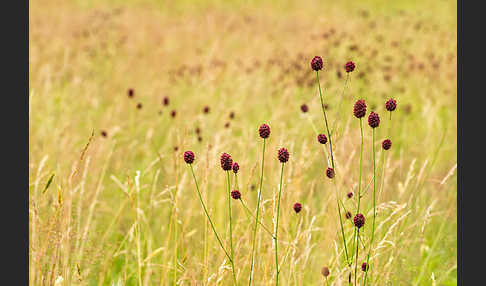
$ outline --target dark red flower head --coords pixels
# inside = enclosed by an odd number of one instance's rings
[[[170,115],[171,115],[172,118],[176,118],[175,117],[177,113],[176,110],[172,110]]]
[[[232,169],[235,174],[238,172],[239,168],[239,164],[236,162],[234,162],[232,166]]]
[[[164,106],[168,106],[169,104],[169,99],[167,96],[163,98],[163,104]]]
[[[347,211],[345,215],[346,219],[350,219],[352,216],[351,212],[349,211]]]
[[[103,130],[102,132],[101,130],[101,134],[103,137],[107,137],[107,132]]]
[[[326,138],[325,134],[319,134],[317,137],[318,142],[322,144],[326,144],[327,142],[327,136]]]
[[[293,207],[294,211],[297,213],[299,213],[300,212],[302,208],[302,204],[300,203],[295,203]]]
[[[308,106],[306,104],[302,104],[301,107],[300,106],[302,112],[304,113],[308,112]]]
[[[236,200],[240,199],[241,197],[241,193],[237,190],[233,190],[231,193],[231,197]]]
[[[355,67],[355,66],[354,62],[350,61],[345,64],[345,69],[347,73],[354,71]]]
[[[372,111],[369,116],[368,119],[368,123],[370,127],[374,128],[378,127],[380,123],[380,119],[378,114]]]
[[[269,137],[270,133],[270,127],[266,124],[262,124],[259,128],[259,134],[261,138],[265,139]]]
[[[328,267],[323,267],[321,270],[321,274],[325,277],[329,276],[330,272]]]
[[[352,198],[353,196],[353,192],[348,192],[347,195],[348,198]]]
[[[289,153],[287,149],[285,148],[280,148],[278,151],[278,158],[281,163],[286,163],[288,161],[289,157]]]
[[[329,167],[330,168],[327,168],[326,172],[326,176],[331,179],[335,177],[334,176],[335,174],[333,169]]]
[[[232,163],[233,163],[232,159],[230,155],[226,153],[222,153],[220,161],[221,163],[221,167],[224,171],[228,171],[232,169]]]
[[[385,104],[387,110],[390,111],[390,112],[395,110],[397,105],[396,100],[395,100],[392,98],[391,98],[386,102],[386,106]]]
[[[366,113],[366,108],[367,108],[366,104],[364,100],[360,99],[361,100],[356,101],[355,106],[354,104],[353,112],[355,116],[355,117],[360,118],[364,117]]]
[[[136,107],[138,108],[136,109],[141,109],[142,107],[142,103],[138,103]]]
[[[358,213],[354,218],[354,224],[357,228],[361,228],[365,223],[365,217],[360,213]]]
[[[317,56],[315,56],[311,61],[311,67],[314,71],[318,71],[322,69],[323,67],[323,62],[321,57]]]
[[[209,106],[205,106],[203,109],[203,112],[206,114],[208,114],[210,110]]]
[[[392,144],[391,140],[389,139],[385,139],[382,143],[382,148],[385,150],[389,150],[391,148]]]
[[[235,114],[232,110],[229,115],[230,119],[233,119],[235,116]]]
[[[127,92],[127,94],[129,98],[133,98],[134,94],[134,89],[133,88],[129,88]]]
[[[368,266],[366,262],[363,262],[361,268],[363,272],[366,272],[369,268],[369,264]]]
[[[192,164],[194,162],[195,158],[195,154],[191,151],[185,151],[184,154],[184,161],[188,164]],[[177,151],[176,147],[175,146],[174,150]]]

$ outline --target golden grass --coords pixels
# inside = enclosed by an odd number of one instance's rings
[[[376,135],[378,213],[370,279],[371,285],[456,285],[456,65],[456,2],[400,2],[384,5],[375,0],[365,5],[349,1],[289,1],[257,3],[234,1],[166,1],[70,1],[30,1],[30,107],[29,189],[30,285],[86,285],[228,285],[232,282],[230,265],[207,224],[181,153],[189,148],[196,153],[195,172],[218,231],[228,244],[225,175],[219,166],[219,154],[227,151],[240,165],[239,188],[249,208],[255,209],[261,159],[261,141],[256,130],[261,123],[268,123],[273,130],[267,144],[261,218],[264,224],[271,230],[280,173],[277,150],[285,146],[291,153],[285,172],[279,223],[280,285],[326,285],[320,271],[323,266],[330,267],[329,285],[345,285],[349,269],[344,265],[334,186],[324,177],[326,154],[316,140],[316,133],[324,131],[315,77],[308,64],[314,55],[323,56],[325,69],[320,75],[330,123],[337,126],[333,141],[337,168],[336,185],[348,209],[356,208],[344,195],[357,187],[359,151],[359,122],[351,113],[353,102],[362,97],[383,119]],[[238,203],[233,205],[235,263],[239,284],[246,285],[248,280],[253,220]],[[272,238],[260,226],[254,285],[273,285],[275,277]],[[371,188],[371,129],[365,124],[365,136],[363,186]],[[339,107],[345,76],[343,65],[350,59],[357,64]],[[372,221],[371,192],[369,188],[362,200],[362,209],[368,223]],[[399,102],[390,124],[383,103],[391,96]],[[384,155],[379,144],[387,136],[394,142],[391,150]],[[344,221],[348,241],[354,233],[350,221]],[[291,208],[295,202],[303,203],[303,211],[296,215]],[[201,127],[203,141],[198,143],[195,127]],[[310,112],[302,115],[299,105],[307,103]],[[171,98],[168,108],[161,105],[163,95]],[[364,227],[363,240],[368,241],[371,228]],[[135,88],[134,99],[127,98],[127,88]],[[56,174],[46,192],[42,192],[52,174]],[[206,104],[212,109],[208,116],[201,112]],[[172,109],[178,110],[174,120],[169,114]],[[360,251],[360,260],[364,260],[367,249]],[[229,120],[229,111],[235,111],[235,119]],[[99,134],[103,129],[109,135],[105,138]]]

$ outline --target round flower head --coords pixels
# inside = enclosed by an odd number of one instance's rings
[[[368,119],[368,123],[370,127],[374,128],[378,127],[380,123],[380,119],[378,114],[372,111],[369,116]]]
[[[266,124],[262,124],[259,129],[259,134],[261,138],[265,139],[269,137],[270,133],[270,127]]]
[[[365,272],[369,269],[369,264],[368,266],[366,262],[363,262],[362,266],[361,267],[362,271]]]
[[[321,269],[321,274],[325,277],[329,276],[330,272],[328,266],[327,268],[326,266]]]
[[[103,130],[102,132],[101,130],[101,136],[103,137],[107,137],[107,132]]]
[[[241,197],[241,193],[237,190],[233,190],[231,193],[231,197],[236,200],[240,199]]]
[[[188,164],[192,164],[194,162],[195,158],[195,154],[191,151],[185,151],[184,154],[184,161]],[[176,147],[175,146],[175,151],[177,151]]]
[[[358,213],[354,218],[354,224],[358,229],[362,227],[365,223],[365,217],[360,213]]]
[[[326,138],[325,134],[319,134],[317,137],[318,142],[322,144],[326,144],[327,142],[327,136]]]
[[[207,114],[208,114],[210,110],[209,106],[205,106],[203,110],[204,113]]]
[[[235,114],[232,110],[229,115],[230,119],[233,119],[235,116]]]
[[[386,103],[385,105],[387,110],[390,111],[390,112],[395,110],[397,105],[396,100],[395,100],[392,98],[390,98]]]
[[[230,155],[226,153],[222,153],[220,161],[221,165],[221,167],[224,171],[228,171],[232,169],[232,163],[233,163],[232,159]]]
[[[355,67],[355,66],[354,62],[350,61],[345,64],[345,69],[347,73],[354,71]]]
[[[355,117],[360,118],[364,117],[366,113],[366,104],[364,100],[360,99],[361,100],[356,101],[355,106],[354,104],[353,112],[355,116]]]
[[[335,177],[334,176],[335,174],[333,169],[329,167],[330,168],[327,168],[326,172],[326,176],[331,179]]]
[[[348,198],[352,198],[353,196],[353,192],[348,192],[347,195]]]
[[[347,211],[345,215],[346,219],[350,219],[352,216],[351,212],[349,211]]]
[[[163,104],[164,106],[168,106],[169,104],[169,99],[167,96],[163,98]]]
[[[382,143],[382,148],[385,150],[389,150],[391,148],[392,144],[391,140],[389,139],[385,139]]]
[[[308,106],[306,104],[302,104],[301,107],[300,106],[302,112],[304,113],[308,112]]]
[[[177,114],[176,110],[172,110],[171,113],[171,117],[174,118],[175,118],[176,114]]]
[[[318,71],[322,69],[323,67],[323,62],[321,57],[317,56],[315,56],[311,61],[311,67],[314,71]]]
[[[289,157],[289,153],[287,149],[286,148],[282,148],[278,150],[278,158],[281,163],[286,163],[288,161]]]
[[[127,92],[129,98],[133,98],[134,94],[134,89],[133,88],[129,88]]]
[[[238,172],[239,168],[239,164],[236,162],[234,162],[232,166],[232,169],[235,174]]]
[[[300,212],[302,208],[302,204],[298,203],[295,203],[293,207],[294,211],[297,213],[299,213]]]
[[[138,108],[136,109],[141,109],[142,107],[142,103],[138,103],[136,107]]]

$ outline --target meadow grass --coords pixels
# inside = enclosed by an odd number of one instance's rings
[[[29,40],[29,285],[94,285],[232,285],[231,264],[213,234],[194,188],[193,178],[183,159],[183,151],[192,150],[197,154],[193,166],[202,197],[225,248],[230,250],[228,208],[228,182],[219,169],[219,155],[226,151],[239,163],[238,186],[247,209],[255,212],[261,172],[262,141],[257,132],[261,123],[269,123],[273,131],[266,141],[263,187],[259,219],[269,230],[274,229],[281,167],[275,154],[282,145],[290,151],[290,160],[286,165],[279,210],[279,285],[327,285],[320,268],[330,268],[329,285],[347,285],[349,268],[345,262],[342,236],[336,205],[336,189],[344,205],[354,216],[358,187],[361,132],[352,112],[354,101],[365,98],[369,111],[378,111],[383,121],[375,131],[376,193],[376,226],[367,281],[373,285],[457,285],[456,155],[457,115],[456,1],[398,1],[385,5],[381,0],[357,4],[353,1],[269,1],[254,3],[243,1],[68,1],[30,1]],[[232,231],[236,279],[241,286],[248,283],[255,217],[233,201],[232,212]],[[373,164],[370,128],[363,122],[364,137],[360,210],[368,221],[358,236],[366,242],[370,239],[373,214]],[[261,227],[256,234],[256,255],[253,285],[275,285],[275,258],[273,237]],[[328,152],[323,157],[316,135],[326,133],[315,75],[308,64],[315,55],[323,57],[324,69],[318,73],[331,131],[336,174],[334,182],[324,177]],[[354,257],[352,220],[342,218],[350,259]],[[390,122],[384,104],[392,96],[399,104]],[[351,59],[357,66],[346,83],[344,64]],[[360,243],[358,270],[369,251],[367,243]],[[390,150],[383,152],[380,142],[387,137],[394,142]],[[299,201],[303,209],[297,215],[291,207]],[[164,96],[171,98],[168,107],[161,104]],[[306,114],[299,109],[304,102],[310,108]],[[127,89],[134,88],[134,98],[127,97]],[[350,190],[355,194],[351,200],[345,196]],[[203,112],[204,106],[211,107],[208,115]],[[194,129],[200,128],[201,143]]]

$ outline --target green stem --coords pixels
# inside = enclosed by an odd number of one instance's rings
[[[262,186],[264,167],[264,159],[266,140],[265,138],[263,143],[262,158],[262,165],[261,169],[260,186],[258,194],[257,203],[257,207],[253,237],[253,243],[251,257],[251,265],[249,281],[249,286],[251,286],[253,276],[254,264],[254,258],[256,242],[256,236],[259,219],[260,203],[261,196]]]
[[[332,144],[332,140],[331,135],[329,131],[327,117],[325,111],[325,110],[320,83],[318,73],[316,70],[317,81],[318,81],[319,92],[321,104],[322,109],[326,126],[327,133],[328,133],[330,149],[331,159],[332,168],[333,168],[335,172],[336,172],[334,164],[333,155]]]
[[[355,286],[357,286],[357,267],[358,261],[359,245],[359,229],[357,230],[357,234],[358,240],[356,246],[356,251],[355,268],[355,276],[354,278],[355,282]]]
[[[372,134],[372,139],[373,139],[372,143],[373,163],[373,219],[372,230],[372,234],[370,242],[369,247],[366,264],[365,275],[364,281],[364,285],[366,285],[368,270],[369,272],[369,260],[372,247],[372,245],[374,238],[375,225],[376,215],[376,203],[375,198],[376,188],[376,184],[375,180],[376,176],[375,155],[375,128],[373,128]]]
[[[229,171],[226,171],[227,175],[228,198],[228,211],[230,223],[229,225],[230,229],[230,243],[231,259],[231,263],[233,275],[233,280],[235,285],[237,285],[236,275],[235,271],[234,262],[234,253],[232,235],[232,221],[231,202],[231,191],[230,176]]]
[[[274,237],[275,243],[275,253],[276,273],[276,285],[278,286],[279,278],[279,274],[278,255],[278,233],[279,215],[279,211],[281,195],[284,166],[286,164],[282,163],[281,173],[279,189],[279,192],[277,204],[277,211],[276,218],[275,233]]]
[[[191,172],[193,176],[199,198],[202,205],[205,213],[209,221],[213,231],[220,245],[220,246],[229,260],[232,261],[232,259],[224,247],[211,219],[209,215],[201,195],[196,178],[194,172],[192,165],[193,164],[189,164],[190,166]]]
[[[327,132],[329,140],[330,151],[331,157],[331,164],[334,171],[336,174],[336,170],[333,157],[332,141],[332,137],[330,132],[329,131],[328,123],[324,105],[321,88],[318,73],[318,71],[316,71],[316,75],[319,89],[320,100],[326,127]],[[341,230],[343,238],[343,242],[345,250],[346,261],[349,265],[349,260],[344,231],[344,227],[343,227],[341,214],[339,200],[337,189],[336,187],[336,195],[338,207],[338,210],[340,221]]]
[[[358,191],[358,198],[357,213],[360,213],[360,207],[361,191],[362,171],[362,157],[363,153],[364,139],[362,122],[362,118],[360,118],[360,123],[361,139],[360,152],[359,171]],[[353,250],[354,248],[354,244],[360,242],[356,242],[357,238],[356,237],[357,229],[355,226],[354,230],[353,241]]]
[[[254,219],[255,219],[255,217],[251,212],[242,199],[240,199],[240,201],[243,206],[249,215]],[[258,221],[259,224],[263,227],[266,232],[272,236],[273,239],[274,237],[273,233],[269,230],[268,229],[261,221]]]

